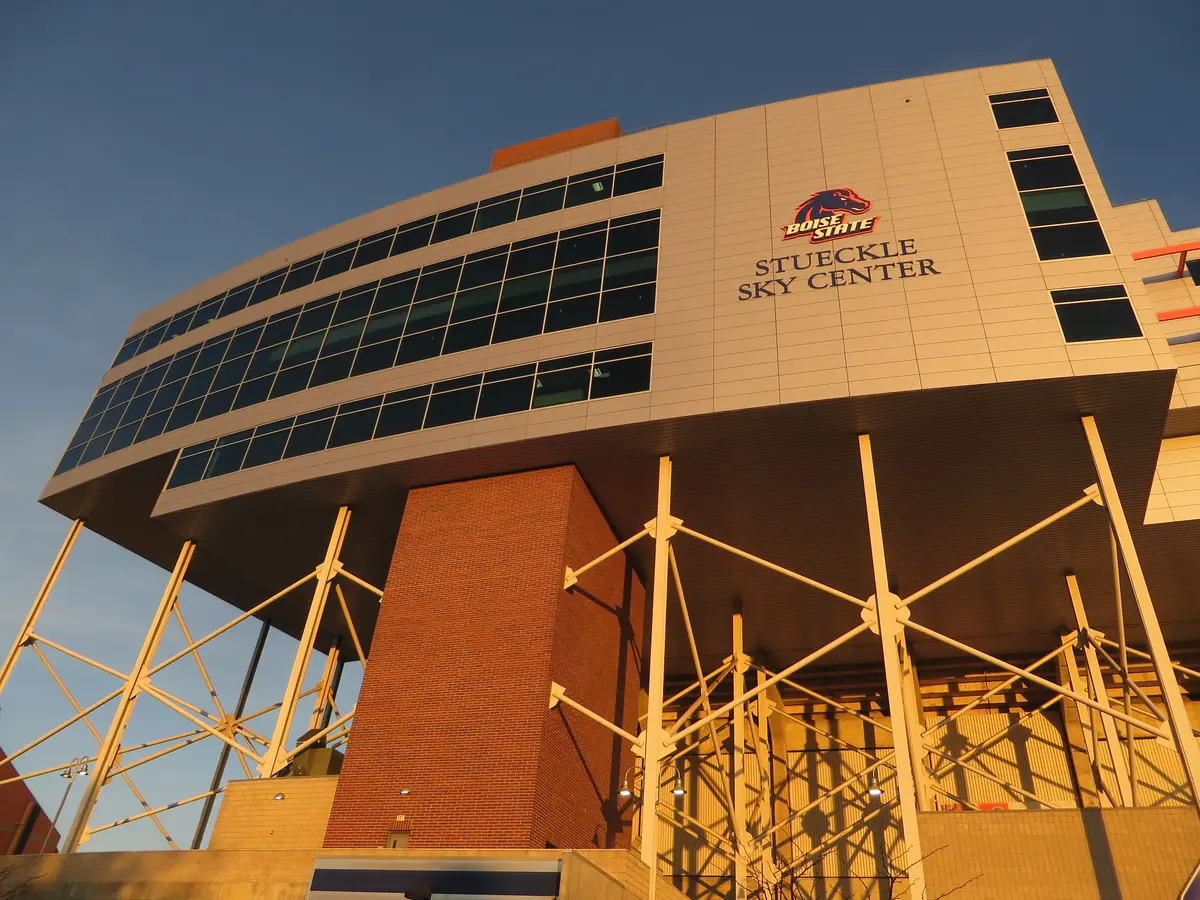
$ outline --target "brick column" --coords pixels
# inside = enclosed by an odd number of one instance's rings
[[[547,709],[551,680],[565,685],[571,697],[636,734],[639,651],[644,594],[639,580],[621,554],[586,574],[574,592],[561,591],[564,566],[583,564],[618,542],[574,467],[562,467],[412,490],[409,494],[374,635],[356,716],[325,837],[326,848],[381,847],[401,814],[411,830],[409,847],[574,848],[628,846],[631,812],[617,795],[621,776],[633,757],[606,729],[564,708]]]

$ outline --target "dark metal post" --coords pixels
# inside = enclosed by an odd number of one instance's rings
[[[333,706],[340,684],[345,664],[344,660],[340,659],[336,665],[329,693],[329,701],[325,707],[318,727],[322,729],[327,728],[331,720],[333,710]]]
[[[241,689],[233,715],[235,719],[240,717],[243,713],[270,628],[270,620],[264,619],[246,671]],[[216,796],[212,792],[204,801],[191,846],[193,850],[201,849],[202,844]],[[209,790],[214,793],[220,786],[232,747],[223,742]]]

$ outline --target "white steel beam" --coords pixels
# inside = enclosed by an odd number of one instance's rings
[[[744,638],[742,608],[740,602],[735,601],[732,617],[732,651],[734,666],[731,677],[735,706],[731,713],[731,763],[733,806],[732,815],[737,851],[734,861],[734,900],[745,900],[748,892],[748,869],[746,857],[749,849],[746,822],[747,794],[746,776],[745,731],[747,707],[743,701],[745,690],[745,674],[748,668],[744,652]]]
[[[1091,416],[1083,416],[1082,422],[1107,512],[1131,584],[1135,602],[1163,696],[1171,729],[1192,794],[1193,807],[1200,805],[1200,748],[1192,729],[1136,548],[1095,419]]]
[[[671,494],[672,464],[669,456],[661,456],[659,462],[659,470],[655,525],[653,532],[655,548],[652,590],[651,619],[648,676],[648,696],[645,732],[642,805],[640,815],[641,859],[650,869],[648,900],[654,900],[658,878],[657,849],[659,826],[658,803],[661,759],[665,751],[664,744],[663,709],[670,539],[676,529],[671,517]]]
[[[896,751],[895,759],[902,829],[906,849],[905,866],[909,879],[909,893],[913,900],[927,900],[923,864],[923,855],[918,823],[917,787],[913,767],[913,739],[919,741],[919,735],[909,735],[909,725],[905,712],[904,682],[901,668],[899,642],[903,637],[902,626],[898,620],[899,598],[890,591],[870,438],[868,434],[860,434],[859,447],[870,539],[875,591],[875,603],[879,634],[882,646],[891,724]]]
[[[269,777],[278,773],[287,762],[288,754],[287,743],[308,665],[326,605],[331,581],[337,572],[338,564],[350,517],[350,509],[344,506],[339,508],[323,561],[316,571],[316,583],[304,629],[301,635],[281,704],[270,744],[263,755],[259,770],[260,776]]]
[[[195,551],[195,543],[188,541],[183,544],[171,575],[146,634],[137,658],[129,673],[108,731],[97,754],[97,761],[86,782],[82,799],[70,829],[62,846],[62,852],[74,852],[86,838],[88,822],[103,787],[120,753],[120,744],[138,696],[147,685],[147,675],[184,581],[188,567]]]
[[[83,526],[83,520],[75,519],[72,524],[16,636],[13,645],[0,668],[0,695],[4,689],[23,648],[32,636],[37,622],[49,596]]]

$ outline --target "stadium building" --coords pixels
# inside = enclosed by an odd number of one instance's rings
[[[1200,613],[1194,604],[1200,553],[1200,229],[1173,233],[1154,200],[1112,206],[1052,63],[1041,60],[860,87],[624,134],[615,120],[498,151],[487,174],[388,206],[253,259],[137,317],[40,498],[74,524],[0,673],[0,688],[21,691],[21,667],[53,642],[36,624],[81,527],[99,533],[170,573],[160,601],[145,604],[143,650],[116,677],[105,704],[76,710],[100,721],[98,748],[60,855],[22,858],[21,866],[90,899],[119,882],[145,897],[313,897],[814,898],[1179,897],[1200,855]],[[193,852],[73,853],[106,824],[91,815],[102,788],[177,744],[131,746],[123,739],[137,699],[170,707],[222,756],[203,807]],[[252,618],[299,641],[290,676],[264,717],[224,698],[213,713],[156,685],[154,675],[220,638],[223,628],[171,656],[156,652],[185,580],[228,603],[232,624]],[[343,666],[365,664],[358,702],[335,700]],[[17,766],[37,735],[3,736]],[[161,816],[168,798],[146,798],[132,818]],[[228,780],[229,756],[241,756],[257,777]]]

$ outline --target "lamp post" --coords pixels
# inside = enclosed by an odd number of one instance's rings
[[[88,776],[87,760],[82,758],[75,758],[59,776],[67,778],[67,785],[61,800],[44,838],[39,853],[44,853],[51,835],[54,831],[58,820],[64,807],[74,781],[77,776]]]

